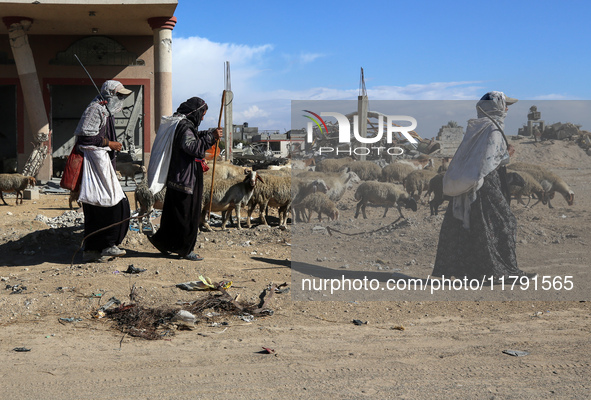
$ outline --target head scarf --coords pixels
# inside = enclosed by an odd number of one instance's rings
[[[192,97],[186,101],[181,104],[178,108],[176,113],[185,115],[187,119],[193,123],[195,127],[199,126],[202,120],[204,114],[208,109],[208,107],[204,100],[198,97]]]
[[[75,135],[84,136],[94,136],[98,134],[101,127],[105,125],[108,117],[121,111],[123,107],[123,101],[117,94],[117,90],[124,86],[119,81],[111,80],[107,80],[101,87],[100,95],[97,95],[89,105],[82,116],[75,131]]]
[[[101,93],[102,99],[97,96],[97,99],[107,101],[106,105],[108,109],[112,115],[119,113],[123,107],[123,100],[117,95],[117,91],[122,84],[118,81],[113,80],[109,80],[104,82],[101,88]]]
[[[454,196],[453,205],[454,217],[463,221],[463,226],[469,230],[469,221],[470,205],[477,199],[476,191],[481,188],[484,181],[484,177],[493,171],[502,163],[508,162],[507,145],[499,129],[480,109],[484,110],[503,129],[506,110],[505,93],[493,91],[485,94],[477,104],[477,114],[478,118],[469,120],[465,135],[448,168],[443,181],[443,190],[445,195]]]

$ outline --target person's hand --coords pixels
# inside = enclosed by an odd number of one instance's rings
[[[222,136],[223,132],[222,128],[216,128],[213,132],[213,137],[215,141],[219,140]]]
[[[113,141],[109,141],[108,145],[111,150],[117,151],[121,151],[122,147],[122,144],[119,142]]]
[[[510,157],[515,153],[515,149],[513,145],[509,144],[507,150]]]

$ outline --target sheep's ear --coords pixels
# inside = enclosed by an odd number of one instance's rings
[[[262,182],[263,183],[265,183],[261,176],[259,175],[261,174],[257,174],[256,179]]]
[[[574,193],[570,193],[569,196],[569,198],[567,202],[569,205],[573,205],[574,203]]]

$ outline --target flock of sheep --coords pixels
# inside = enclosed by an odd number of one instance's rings
[[[444,159],[436,171],[433,160],[427,157],[420,159],[396,161],[384,167],[370,161],[357,161],[347,158],[322,160],[315,168],[304,167],[297,162],[286,166],[254,171],[223,162],[217,163],[213,194],[211,201],[211,211],[223,213],[222,229],[225,229],[234,209],[238,222],[244,217],[240,210],[247,210],[246,227],[250,228],[253,212],[258,208],[261,224],[267,225],[268,208],[278,208],[279,227],[285,227],[291,210],[291,219],[293,223],[300,221],[309,222],[314,213],[321,222],[323,215],[334,221],[339,218],[339,210],[337,205],[347,190],[358,184],[354,196],[357,203],[355,219],[361,214],[367,219],[365,209],[368,204],[384,207],[384,218],[391,207],[396,207],[403,219],[402,208],[417,210],[417,203],[426,197],[433,215],[438,214],[438,209],[446,199],[443,193],[443,180],[448,160]],[[550,202],[556,192],[561,193],[569,205],[574,204],[574,194],[562,178],[538,165],[522,163],[514,163],[508,166],[510,187],[513,197],[523,204],[523,197],[535,197],[537,201],[552,207]],[[205,175],[201,222],[203,230],[211,230],[206,218],[210,203],[211,171]],[[136,201],[142,211],[151,209],[150,193],[144,180],[136,189]],[[236,222],[237,229],[242,229],[242,223]]]
[[[310,221],[315,212],[321,222],[323,214],[333,221],[339,218],[338,202],[343,198],[346,191],[358,184],[354,196],[357,203],[355,218],[361,214],[367,219],[365,209],[367,205],[384,206],[384,218],[389,208],[396,207],[403,219],[402,208],[416,210],[424,192],[432,215],[436,215],[441,204],[447,199],[443,194],[443,177],[447,168],[448,159],[443,159],[437,170],[432,159],[425,157],[418,159],[396,161],[384,167],[370,161],[355,161],[349,158],[327,159],[310,168],[296,161],[289,165],[255,171],[223,162],[218,162],[215,171],[215,185],[210,199],[210,191],[213,169],[204,175],[204,187],[201,222],[202,230],[211,230],[206,217],[211,203],[211,212],[223,212],[222,230],[235,212],[237,218],[236,227],[241,230],[242,209],[246,211],[246,226],[250,229],[253,212],[258,208],[261,223],[267,225],[268,208],[278,209],[280,227],[285,228],[291,211],[291,222]],[[537,201],[552,207],[550,202],[556,192],[560,193],[571,206],[574,202],[574,193],[562,178],[538,165],[516,162],[508,166],[510,186],[513,197],[523,204],[523,197],[535,197]],[[154,195],[148,190],[146,168],[138,164],[120,163],[117,169],[126,180],[131,179],[136,183],[135,202],[140,214],[162,207],[166,190]],[[35,179],[17,174],[0,174],[0,190],[4,192],[15,191],[22,201],[22,191],[29,185],[35,185]],[[134,178],[139,173],[143,174],[143,180],[138,184]],[[74,192],[70,198],[70,204],[77,197]],[[0,191],[0,198],[6,203]]]

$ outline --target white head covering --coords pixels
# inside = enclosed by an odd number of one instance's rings
[[[119,81],[111,80],[104,82],[101,88],[100,95],[96,96],[86,109],[81,118],[75,131],[75,135],[80,136],[94,136],[98,134],[101,127],[105,125],[107,117],[115,114],[121,111],[123,107],[123,100],[116,94],[129,95],[132,90],[126,89]]]
[[[486,94],[477,104],[477,114],[478,118],[469,120],[465,135],[448,168],[443,181],[443,190],[445,195],[453,196],[453,205],[454,217],[463,221],[464,228],[469,229],[469,222],[470,206],[476,199],[476,191],[481,188],[485,177],[503,163],[507,163],[509,159],[507,151],[507,146],[502,133],[494,122],[481,111],[482,110],[497,122],[500,128],[503,129],[506,115],[506,98],[504,93],[493,91]]]

